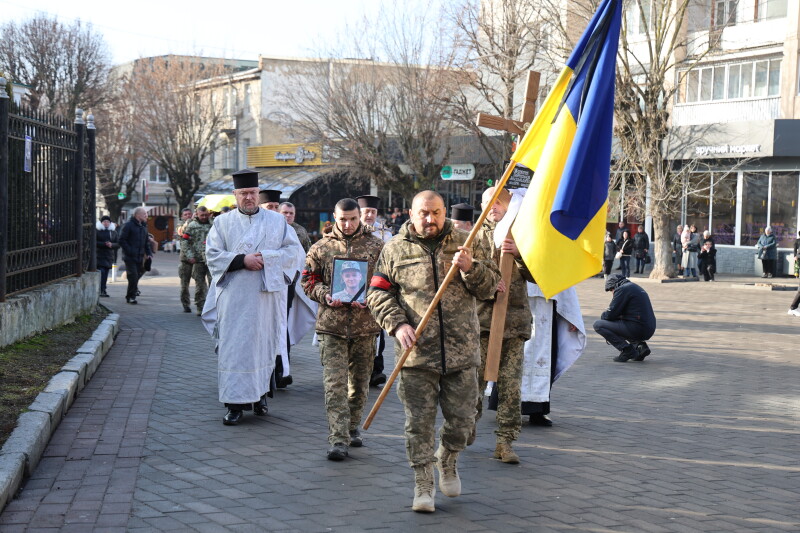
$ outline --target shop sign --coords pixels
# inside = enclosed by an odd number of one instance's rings
[[[753,153],[761,153],[761,144],[739,145],[732,145],[724,144],[722,145],[700,146],[695,146],[695,155],[699,156],[714,155],[736,154]]]
[[[452,165],[445,165],[441,170],[440,175],[443,180],[472,180],[475,176],[475,168],[473,164],[454,164]]]
[[[290,152],[276,152],[275,156],[275,160],[284,162],[293,160],[296,164],[301,164],[307,161],[312,161],[317,157],[317,153],[312,151],[306,150],[304,146],[298,146],[294,153]]]

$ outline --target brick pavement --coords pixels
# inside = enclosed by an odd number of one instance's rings
[[[112,350],[59,427],[33,477],[0,516],[0,531],[364,531],[368,530],[467,531],[793,531],[800,529],[800,362],[796,347],[800,321],[785,314],[792,293],[731,289],[729,283],[643,284],[652,295],[660,327],[651,344],[654,354],[643,363],[612,364],[609,348],[591,331],[586,355],[554,386],[552,428],[524,427],[517,448],[523,463],[514,467],[493,460],[493,415],[481,419],[478,440],[459,460],[465,494],[453,500],[437,494],[437,512],[428,516],[411,512],[412,474],[405,461],[402,408],[393,392],[365,437],[365,448],[351,450],[351,458],[339,464],[325,460],[327,434],[318,351],[306,340],[292,351],[294,384],[271,400],[269,417],[248,417],[236,428],[221,425],[224,409],[217,401],[215,363],[211,343],[195,315],[180,312],[175,256],[160,254],[155,261],[163,275],[143,279],[140,306],[124,305],[124,282],[110,285],[111,298],[103,302],[122,315],[122,330]],[[578,287],[588,326],[609,301],[598,278]]]

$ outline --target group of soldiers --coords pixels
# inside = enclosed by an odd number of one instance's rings
[[[498,378],[494,386],[497,414],[495,458],[513,465],[521,460],[512,447],[520,432],[525,341],[531,337],[532,317],[526,284],[533,281],[511,237],[496,241],[494,231],[509,205],[500,200],[488,206],[495,190],[485,191],[482,207],[488,214],[471,247],[465,246],[469,233],[448,217],[442,196],[433,191],[422,191],[414,197],[409,218],[394,237],[386,228],[374,226],[379,199],[373,196],[341,199],[334,207],[334,223],[311,248],[300,247],[305,231],[280,230],[279,224],[295,226],[289,217],[273,218],[266,212],[288,206],[262,190],[261,212],[251,197],[258,193],[257,172],[243,170],[233,176],[238,209],[217,218],[208,239],[208,260],[213,278],[211,293],[203,311],[204,322],[218,341],[220,398],[229,410],[222,422],[233,426],[242,419],[242,411],[252,409],[256,415],[266,414],[266,398],[275,385],[275,358],[289,351],[287,339],[266,335],[261,330],[245,344],[237,333],[266,316],[286,331],[285,312],[286,290],[297,282],[298,256],[303,264],[299,283],[305,295],[317,305],[315,329],[319,340],[326,410],[329,428],[327,458],[336,462],[346,459],[351,449],[364,446],[360,426],[374,370],[382,370],[375,355],[385,332],[395,338],[397,351],[411,350],[398,377],[397,391],[406,413],[405,435],[408,460],[414,471],[415,487],[412,509],[421,512],[435,511],[434,469],[438,470],[440,491],[452,498],[462,493],[457,464],[460,452],[474,441],[487,383],[483,379],[494,301],[498,293],[508,291],[509,304],[505,323]],[[458,270],[418,339],[416,328],[452,265]],[[514,256],[513,274],[507,283],[500,280],[500,252]],[[472,214],[470,206],[454,205],[454,215],[471,224]],[[438,407],[445,418],[437,448],[434,427]],[[549,426],[544,410],[530,418]],[[548,390],[553,378],[548,361],[546,383]],[[271,279],[279,282],[270,289]]]

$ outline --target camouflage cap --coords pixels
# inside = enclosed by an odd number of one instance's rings
[[[343,272],[349,270],[355,270],[361,272],[360,264],[354,261],[345,261],[342,265],[341,272]]]

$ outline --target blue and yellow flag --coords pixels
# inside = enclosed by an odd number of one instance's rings
[[[547,299],[599,272],[602,266],[611,153],[616,58],[621,20],[621,0],[603,0],[531,126],[512,157],[512,165],[516,162],[535,171],[534,175],[511,231],[523,258]]]

